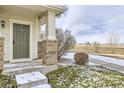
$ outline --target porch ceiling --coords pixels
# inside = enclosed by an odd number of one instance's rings
[[[42,15],[42,13],[46,12],[48,10],[50,10],[55,11],[56,15],[57,15],[62,12],[62,8],[59,12],[59,7],[57,11],[57,9],[46,6],[38,5],[0,5],[0,13],[3,14],[13,16],[14,16],[29,17],[27,18],[36,16],[41,15]]]

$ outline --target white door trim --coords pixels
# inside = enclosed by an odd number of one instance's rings
[[[32,59],[32,35],[33,27],[33,23],[28,21],[19,20],[13,19],[8,20],[10,21],[10,59],[9,57],[10,62],[16,62],[27,61],[31,61]],[[22,59],[24,58],[20,59],[13,59],[13,23],[23,24],[28,25],[30,25],[30,41],[29,39],[30,43],[29,47],[30,45],[30,49],[29,52],[30,50],[29,57],[29,58],[24,59],[26,58]]]

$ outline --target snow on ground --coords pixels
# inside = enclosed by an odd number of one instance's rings
[[[119,65],[124,66],[124,60],[122,59],[120,59],[108,57],[96,55],[89,55],[90,58],[92,58],[103,61],[110,63],[116,64]],[[68,58],[74,60],[74,53],[72,52],[68,53],[67,53],[62,57],[64,58]],[[92,64],[91,61],[90,64]]]
[[[72,52],[68,53],[67,53],[61,58],[65,58],[72,59],[73,61],[74,57],[74,53]]]
[[[70,53],[66,53],[63,57],[62,55],[62,58],[66,58],[69,59],[74,60],[74,54],[76,53],[72,52],[68,52]],[[89,62],[90,65],[95,65],[95,63]],[[74,61],[73,60],[73,62],[74,62]]]
[[[90,58],[92,58],[103,61],[110,63],[116,64],[119,65],[124,66],[124,60],[122,59],[120,59],[108,57],[96,55],[89,55]]]

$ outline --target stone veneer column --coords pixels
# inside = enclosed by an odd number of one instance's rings
[[[4,53],[4,38],[0,37],[0,61],[3,61]]]
[[[48,65],[56,64],[58,62],[57,57],[57,41],[55,40],[46,40],[42,41],[42,50],[41,55],[42,53],[43,64]]]
[[[4,51],[4,38],[0,37],[0,74],[3,69],[3,63]]]

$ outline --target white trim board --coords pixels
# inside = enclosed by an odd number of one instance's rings
[[[9,61],[12,62],[17,62],[29,60],[31,61],[32,59],[32,37],[33,25],[32,27],[33,23],[32,22],[20,20],[11,19],[9,20],[10,22],[10,56]],[[29,54],[30,52],[29,58],[23,59],[24,58],[20,59],[13,59],[13,23],[23,24],[28,25],[30,25],[30,51]]]

